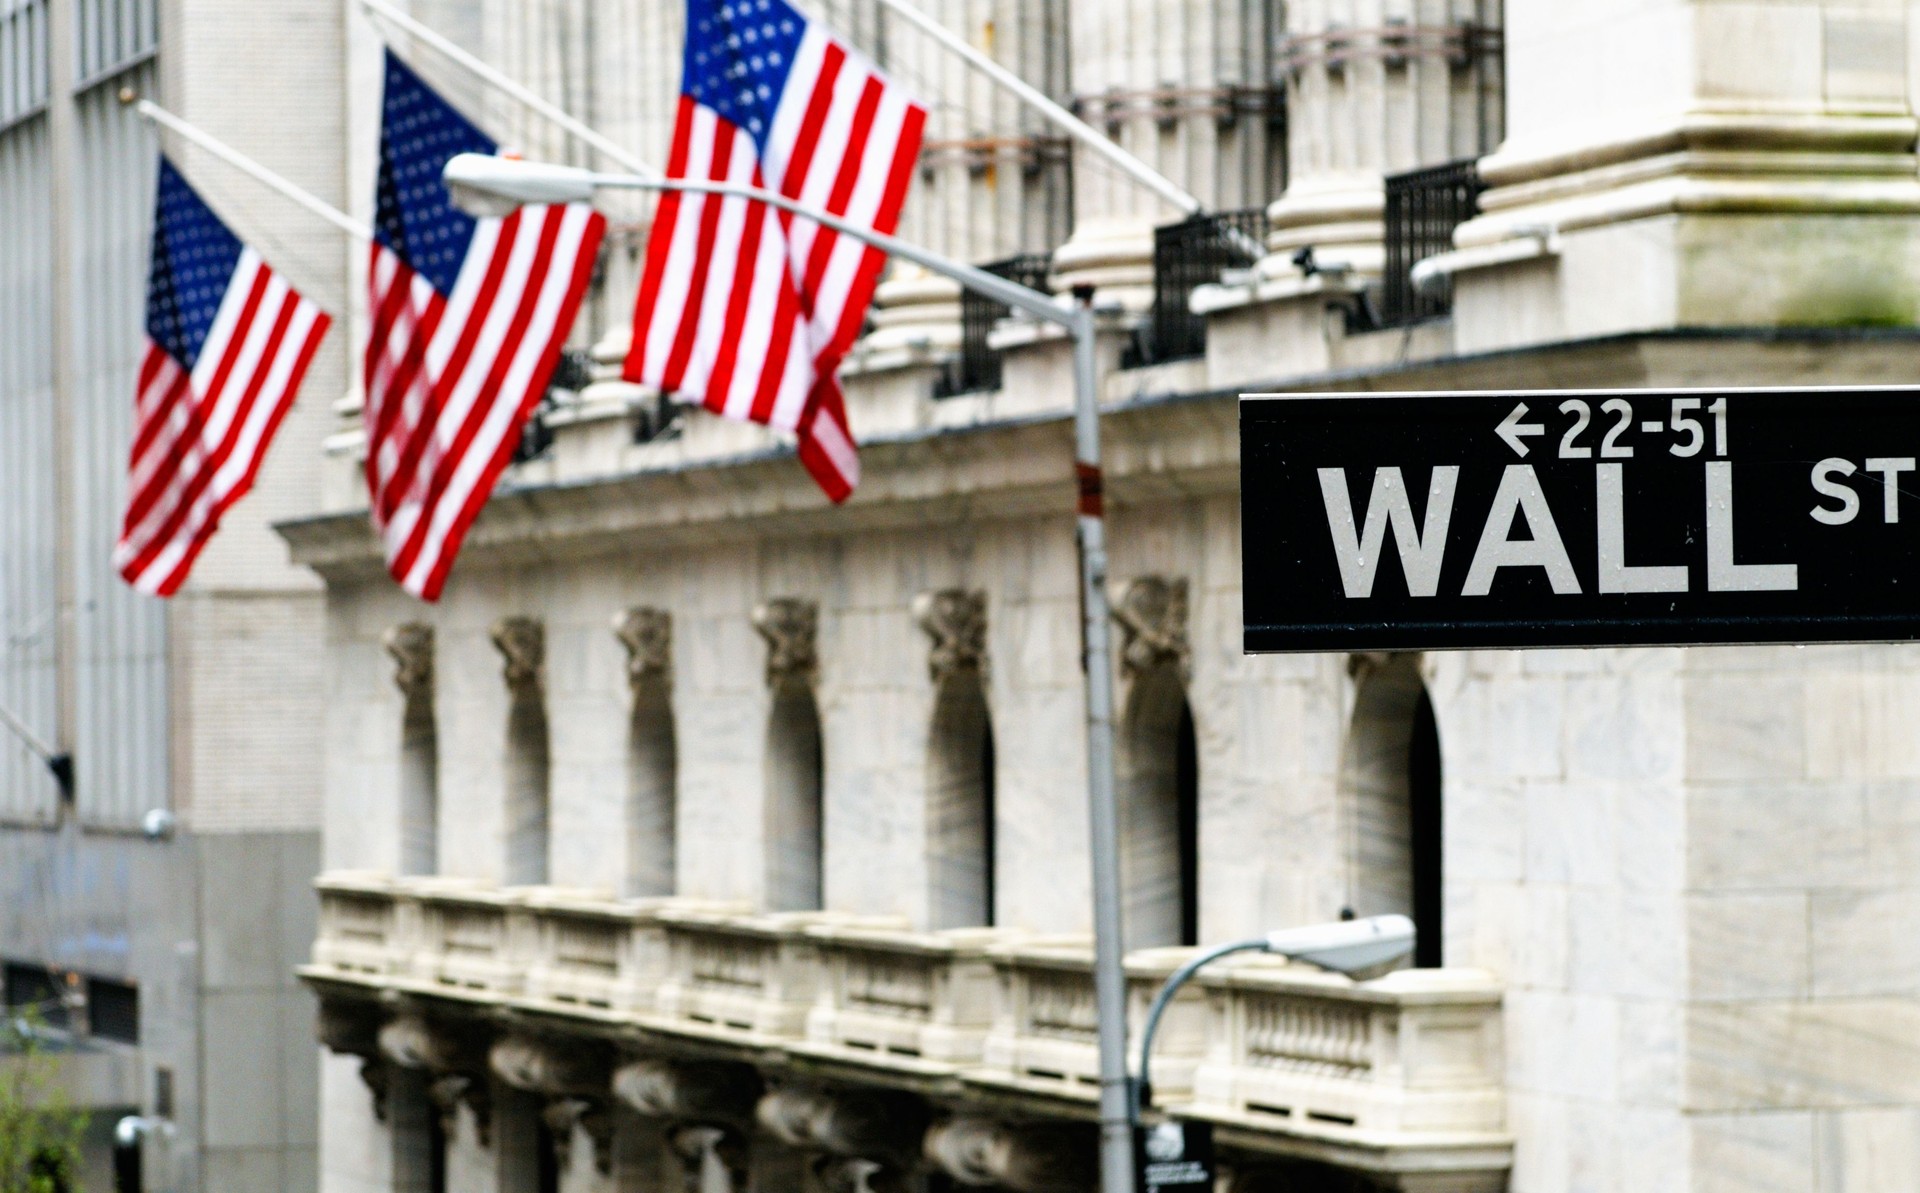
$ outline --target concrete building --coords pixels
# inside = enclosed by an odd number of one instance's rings
[[[1081,112],[1264,243],[1256,254],[1219,220],[1187,223],[998,99],[861,0],[823,6],[936,104],[908,233],[978,262],[1039,253],[1045,283],[1098,288],[1122,718],[1119,762],[1134,1010],[1192,946],[1355,913],[1407,911],[1420,928],[1417,966],[1363,983],[1259,959],[1211,970],[1176,1008],[1155,1069],[1157,1105],[1216,1126],[1225,1190],[1872,1193],[1920,1188],[1920,654],[1905,645],[1249,657],[1241,651],[1237,398],[1242,391],[1805,384],[1908,380],[1920,370],[1915,11],[1904,3],[1666,0],[927,0],[923,7]],[[546,452],[513,471],[477,526],[440,606],[413,604],[385,578],[358,494],[353,420],[328,439],[326,511],[280,528],[326,588],[326,766],[320,930],[303,975],[320,996],[323,1190],[518,1190],[1091,1189],[1094,1048],[1067,344],[901,270],[845,378],[866,479],[845,508],[827,508],[785,447],[605,379],[621,351],[644,210],[612,254],[589,330],[602,378],[557,406]],[[436,0],[413,8],[657,159],[668,126],[678,19],[674,4]],[[350,23],[345,108],[353,199],[370,202],[373,30]]]
[[[292,566],[270,523],[314,508],[321,467],[317,446],[345,383],[345,338],[327,343],[253,495],[234,509],[183,593],[166,603],[133,594],[109,562],[121,515],[143,322],[158,140],[116,93],[129,86],[200,122],[321,193],[340,193],[340,117],[331,104],[308,110],[306,94],[339,95],[343,56],[338,15],[317,4],[220,4],[173,0],[0,1],[0,702],[36,740],[71,758],[73,783],[66,792],[23,737],[0,728],[0,953],[8,1005],[38,1004],[67,1045],[63,1076],[92,1117],[85,1187],[110,1190],[112,1127],[125,1113],[168,1121],[143,1147],[144,1187],[159,1190],[312,1189],[317,1176],[313,999],[290,974],[315,930],[309,882],[319,863],[322,594],[310,571]],[[348,260],[339,238],[208,158],[176,155],[221,213],[303,291],[337,310]]]

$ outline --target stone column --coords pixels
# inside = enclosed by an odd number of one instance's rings
[[[1915,176],[1915,76],[1908,56],[1913,26],[1908,5],[1808,0],[1749,6],[1678,0],[1651,6],[1616,0],[1574,7],[1548,0],[1509,0],[1509,137],[1482,165],[1482,216],[1458,229],[1455,243],[1468,254],[1498,245],[1507,257],[1529,241],[1539,245],[1528,261],[1462,263],[1455,277],[1455,348],[1463,352],[1648,328],[1683,326],[1910,326],[1920,315],[1920,187]]]
[[[931,38],[880,11],[878,42],[864,47],[881,53],[881,66],[929,108],[921,158],[899,228],[903,238],[964,262],[985,263],[1024,253],[1046,253],[1066,238],[1069,183],[1065,142],[1054,128]],[[925,0],[920,6],[933,18],[1057,101],[1068,101],[1064,0]],[[959,349],[959,286],[919,267],[896,261],[875,295],[874,329],[860,344],[854,368],[866,371],[940,363]]]
[[[1209,211],[1230,210],[1265,204],[1278,188],[1279,147],[1273,138],[1270,14],[1276,6],[1243,4],[1238,0],[1070,0],[1073,87],[1079,115],[1195,195]],[[1152,303],[1152,228],[1183,218],[1162,199],[1084,148],[1074,149],[1074,236],[1055,255],[1056,284],[1063,289],[1086,282],[1130,310],[1144,310]]]
[[[1502,122],[1500,35],[1503,0],[1294,0],[1285,6],[1286,27],[1276,68],[1288,89],[1288,186],[1270,209],[1272,254],[1260,267],[1265,276],[1290,274],[1297,250],[1311,246],[1318,264],[1346,264],[1359,273],[1377,277],[1384,265],[1384,175],[1482,155],[1499,143]]]

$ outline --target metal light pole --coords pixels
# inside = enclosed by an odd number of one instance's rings
[[[443,175],[457,203],[479,214],[499,214],[520,204],[589,201],[597,188],[667,190],[750,199],[806,218],[942,275],[992,299],[1064,328],[1072,339],[1074,352],[1077,527],[1084,613],[1083,634],[1095,943],[1094,971],[1100,1072],[1101,1186],[1103,1193],[1134,1193],[1133,1143],[1134,1099],[1126,1068],[1126,999],[1119,868],[1119,833],[1113,769],[1113,695],[1095,333],[1090,289],[1078,290],[1070,303],[858,225],[770,191],[735,184],[599,173],[567,167],[462,153],[448,162]]]

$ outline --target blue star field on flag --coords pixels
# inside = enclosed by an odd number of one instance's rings
[[[429,87],[391,51],[386,54],[382,129],[375,226],[376,241],[392,250],[443,295],[450,295],[473,238],[475,219],[455,207],[441,176],[447,161],[459,153],[495,154],[497,145]]]
[[[686,94],[746,132],[763,146],[805,29],[805,20],[783,0],[695,0],[689,4],[689,32],[685,47],[683,86]]]
[[[165,156],[161,156],[156,197],[156,215],[147,297],[147,329],[151,339],[188,372],[193,369],[239,262],[243,246]]]

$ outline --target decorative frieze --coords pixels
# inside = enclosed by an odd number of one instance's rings
[[[647,607],[633,607],[617,615],[613,623],[613,632],[627,653],[627,673],[630,686],[637,690],[645,683],[669,680],[671,673],[672,651],[672,619],[668,611]]]
[[[817,678],[818,665],[817,644],[818,606],[814,602],[792,598],[775,598],[756,607],[751,616],[753,626],[767,643],[766,679],[769,687],[776,688],[790,684],[809,685]]]
[[[979,590],[948,589],[920,594],[912,601],[912,613],[916,623],[930,639],[929,674],[936,686],[957,675],[985,675],[987,658],[986,629],[986,594]]]
[[[1113,609],[1113,616],[1123,630],[1121,657],[1123,675],[1130,680],[1162,666],[1176,666],[1184,680],[1191,672],[1191,650],[1188,634],[1189,603],[1186,579],[1149,576],[1133,580]]]
[[[503,659],[503,677],[508,688],[516,693],[538,689],[544,679],[544,627],[539,621],[526,617],[515,616],[499,619],[491,629],[491,639]]]
[[[770,1134],[796,1148],[871,1161],[886,1167],[910,1167],[919,1156],[931,1113],[922,1100],[900,1091],[829,1089],[789,1086],[770,1091],[759,1100],[755,1118]]]
[[[750,1126],[765,1083],[752,1065],[721,1061],[688,1062],[649,1056],[620,1066],[611,1078],[614,1095],[638,1113],[658,1118],[723,1124],[740,1130]]]
[[[430,702],[433,697],[435,672],[434,659],[434,632],[432,626],[422,623],[406,623],[389,628],[382,637],[382,644],[395,665],[394,682],[408,702]]]
[[[610,1063],[604,1048],[587,1038],[512,1034],[495,1041],[487,1056],[490,1070],[505,1083],[520,1090],[551,1096],[592,1096],[608,1089]]]
[[[961,1184],[970,1187],[990,1186],[1018,1193],[1065,1193],[1093,1188],[1097,1181],[1096,1139],[1086,1127],[1057,1124],[1011,1124],[984,1116],[958,1115],[936,1124],[925,1135],[924,1156]]]

